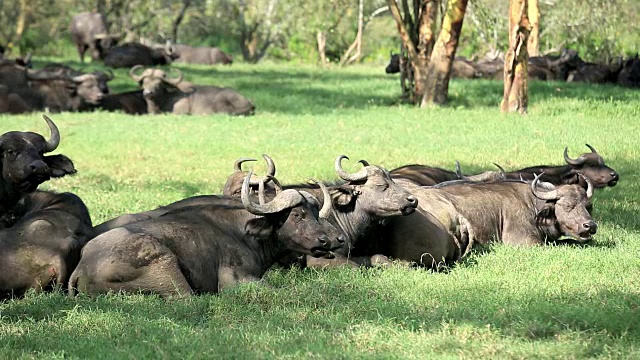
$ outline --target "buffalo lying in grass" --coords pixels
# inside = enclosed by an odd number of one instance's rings
[[[130,71],[131,77],[140,84],[148,107],[148,112],[152,114],[163,113],[203,115],[215,113],[226,113],[232,115],[252,115],[256,109],[252,102],[234,90],[212,86],[199,86],[183,81],[183,74],[178,70],[177,78],[171,78],[162,70],[149,68],[144,70],[139,76],[136,72],[144,67],[135,65]]]

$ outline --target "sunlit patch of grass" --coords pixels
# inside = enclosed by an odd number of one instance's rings
[[[219,193],[237,158],[270,154],[277,163],[278,178],[285,183],[306,181],[310,177],[335,180],[333,161],[340,153],[352,157],[343,164],[347,170],[356,170],[358,158],[390,168],[410,163],[423,163],[452,169],[456,159],[467,172],[493,168],[493,161],[509,169],[539,164],[561,164],[565,145],[574,157],[594,146],[622,177],[618,186],[595,193],[594,216],[600,227],[594,243],[586,246],[552,246],[530,249],[493,245],[476,252],[445,274],[396,265],[386,269],[316,271],[295,269],[270,271],[263,281],[185,300],[163,300],[153,296],[117,295],[70,299],[60,294],[30,294],[24,299],[0,303],[0,357],[90,358],[357,358],[589,358],[593,357],[630,358],[640,357],[640,242],[637,120],[640,113],[640,92],[609,86],[532,82],[530,114],[525,117],[500,114],[497,107],[502,91],[500,82],[453,80],[449,107],[425,110],[398,104],[399,80],[372,67],[328,68],[269,64],[257,66],[241,65],[213,68],[180,66],[189,81],[233,87],[257,103],[254,117],[204,116],[132,116],[110,113],[52,114],[63,136],[59,151],[74,160],[79,174],[46,183],[42,188],[76,193],[87,203],[95,224],[126,212],[138,212],[193,195]],[[48,135],[40,114],[1,117],[0,131],[29,130]],[[120,91],[136,88],[125,70],[117,70],[113,88]],[[254,163],[257,172],[265,172],[265,163]]]

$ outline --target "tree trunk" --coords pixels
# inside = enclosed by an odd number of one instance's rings
[[[528,60],[527,47],[530,26],[528,18],[528,0],[511,0],[509,11],[509,48],[505,57],[504,68],[504,93],[501,108],[501,112],[518,112],[522,114],[526,114],[528,103],[528,79],[527,64]]]
[[[454,59],[463,22],[468,0],[448,0],[447,9],[443,18],[441,31],[435,44],[427,70],[425,86],[421,104],[423,107],[429,104],[436,104],[441,105],[447,102],[448,95],[448,88],[452,64]]]
[[[340,65],[345,65],[350,64],[358,60],[361,55],[362,45],[362,36],[364,29],[364,0],[359,0],[358,13],[358,26],[355,39],[353,43],[349,47],[342,56],[340,61]],[[355,52],[352,56],[351,54],[355,49]]]
[[[328,62],[326,56],[326,34],[322,31],[318,30],[317,33],[317,45],[318,49],[319,59],[322,64],[327,64]]]
[[[20,8],[16,25],[15,31],[15,35],[12,40],[8,45],[9,49],[13,48],[17,43],[19,43],[23,35],[27,28],[28,24],[28,19],[30,15],[31,8],[30,7],[29,0],[20,0]]]
[[[539,26],[540,16],[538,4],[538,0],[528,0],[528,15],[529,21],[531,25],[531,31],[528,38],[527,49],[529,56],[534,57],[539,56]]]
[[[183,0],[183,5],[178,15],[174,21],[172,25],[172,39],[173,43],[177,43],[178,41],[178,30],[181,23],[188,8],[191,4],[191,0]]]

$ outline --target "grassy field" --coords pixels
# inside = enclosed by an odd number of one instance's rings
[[[387,269],[349,270],[273,270],[261,283],[243,285],[214,295],[167,301],[151,296],[110,296],[70,299],[61,294],[29,295],[24,299],[0,303],[0,358],[323,358],[330,359],[381,358],[385,359],[466,358],[640,358],[640,180],[638,176],[640,92],[616,87],[557,83],[531,83],[530,114],[525,117],[499,114],[501,83],[485,81],[452,81],[450,105],[442,109],[421,110],[398,103],[398,78],[385,75],[382,68],[360,67],[341,69],[266,64],[215,68],[183,67],[187,81],[235,87],[257,104],[257,116],[242,118],[223,116],[131,116],[109,113],[53,114],[63,136],[59,151],[74,159],[79,174],[47,183],[41,188],[75,192],[85,201],[96,224],[122,213],[141,211],[193,195],[219,193],[235,159],[268,153],[277,162],[279,179],[284,182],[304,181],[308,178],[334,179],[333,160],[341,153],[351,157],[344,167],[356,171],[358,158],[390,168],[409,163],[422,163],[451,168],[457,159],[468,173],[492,168],[493,161],[509,169],[544,163],[561,165],[564,146],[572,157],[589,150],[583,144],[591,143],[622,176],[618,186],[595,193],[594,216],[600,227],[594,242],[587,246],[554,246],[535,248],[512,248],[498,245],[474,254],[446,274],[397,266]],[[27,130],[48,134],[40,114],[0,117],[0,131]],[[117,91],[136,87],[124,71],[118,71],[112,87]],[[258,163],[255,169],[263,174],[266,165]]]

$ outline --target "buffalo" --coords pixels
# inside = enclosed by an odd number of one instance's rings
[[[349,158],[344,155],[340,155],[335,159],[334,168],[340,180],[328,186],[334,211],[330,219],[331,223],[342,231],[346,238],[346,245],[335,253],[335,259],[325,259],[306,257],[299,264],[303,266],[322,267],[347,265],[352,267],[369,264],[378,260],[385,260],[375,257],[377,251],[369,245],[378,244],[370,240],[376,238],[380,225],[389,219],[398,216],[405,216],[414,212],[418,204],[417,199],[406,190],[394,182],[389,175],[388,171],[379,166],[370,165],[364,160],[359,161],[365,166],[357,173],[348,173],[342,168],[341,161]],[[317,185],[309,184],[284,185],[284,189],[294,189],[308,191],[319,197],[321,190]],[[232,194],[237,192],[238,183],[230,180],[237,177],[234,172],[230,177],[225,186],[226,194]],[[300,254],[290,254],[282,265],[287,265]]]
[[[51,119],[43,116],[51,131],[51,138],[47,140],[37,133],[11,131],[0,136],[0,152],[2,156],[2,168],[0,212],[0,263],[4,264],[0,277],[0,298],[19,296],[29,289],[40,291],[64,286],[79,259],[80,250],[85,243],[94,236],[89,212],[80,198],[70,193],[55,193],[36,190],[38,185],[52,177],[60,177],[77,172],[70,159],[63,155],[43,155],[56,149],[60,141],[59,131]]]
[[[169,45],[161,48],[154,48],[137,43],[126,43],[111,49],[104,57],[104,65],[115,68],[130,68],[137,65],[148,66],[165,65],[170,64],[179,56],[173,47]]]
[[[106,94],[99,104],[84,104],[78,111],[92,111],[98,109],[112,112],[119,111],[129,114],[136,115],[147,114],[147,104],[143,94],[142,90],[136,90],[127,92],[112,94]]]
[[[205,204],[176,208],[152,219],[135,222],[111,230],[96,237],[84,248],[81,259],[69,282],[69,293],[74,295],[75,289],[92,294],[114,291],[143,292],[156,293],[164,297],[175,296],[188,296],[195,293],[216,293],[225,288],[242,282],[259,280],[267,270],[287,250],[299,251],[315,256],[327,256],[342,244],[338,242],[339,232],[324,220],[330,213],[330,207],[325,206],[321,209],[315,197],[306,192],[289,189],[280,191],[268,202],[264,202],[264,187],[259,194],[260,202],[255,204],[249,194],[250,172],[244,181],[240,198],[210,196]],[[330,196],[323,184],[324,197]]]
[[[176,44],[175,47],[178,57],[174,62],[178,63],[212,65],[222,64],[226,65],[230,65],[233,61],[232,57],[216,47],[194,47],[180,44]]]
[[[93,60],[103,59],[106,54],[111,48],[116,45],[121,35],[113,35],[108,34],[104,18],[100,13],[83,12],[73,17],[69,26],[69,30],[71,34],[72,40],[76,45],[81,62],[84,62],[84,54],[88,49]]]
[[[519,179],[532,180],[535,173],[542,173],[541,180],[555,185],[568,184],[579,184],[587,189],[587,179],[596,188],[612,187],[616,185],[620,178],[619,174],[614,170],[606,165],[601,155],[597,153],[596,149],[586,143],[591,152],[582,154],[577,159],[572,159],[568,154],[568,148],[565,147],[564,154],[564,158],[567,164],[563,166],[552,166],[542,165],[529,167],[514,171],[505,173],[506,179]]]
[[[486,183],[454,184],[438,188],[414,187],[410,190],[419,200],[421,210],[412,216],[393,219],[385,229],[382,253],[395,258],[414,262],[429,267],[437,267],[442,263],[449,264],[468,252],[474,242],[485,244],[495,240],[509,245],[532,246],[556,241],[565,236],[581,242],[590,241],[598,229],[590,214],[593,187],[587,179],[587,190],[576,184],[555,186],[548,183],[539,184],[540,175],[536,175],[532,182],[516,181],[505,181]]]
[[[232,115],[253,115],[255,108],[253,103],[233,89],[210,86],[201,86],[182,81],[184,75],[178,70],[177,78],[170,78],[163,70],[147,68],[139,75],[135,74],[143,66],[135,66],[129,72],[133,80],[139,83],[143,90],[143,94],[147,102],[149,113],[154,114],[166,112],[176,114],[183,114],[204,115],[214,113],[226,113]]]

